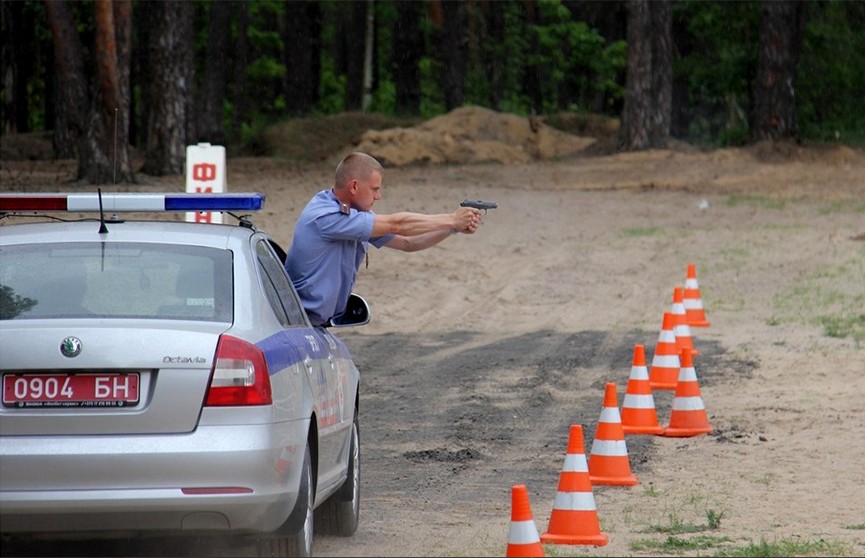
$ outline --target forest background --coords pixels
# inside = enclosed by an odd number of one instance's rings
[[[228,146],[230,154],[275,155],[262,134],[278,121],[355,111],[386,117],[365,122],[371,128],[412,124],[469,104],[544,120],[564,129],[579,121],[562,114],[596,114],[621,119],[617,150],[664,148],[670,137],[703,146],[734,146],[762,140],[826,141],[862,145],[865,134],[865,2],[831,0],[712,2],[685,0],[572,1],[560,0],[358,0],[233,1],[19,0],[2,3],[2,134],[51,133],[55,159],[77,158],[77,178],[84,182],[135,181],[136,170],[151,175],[182,174],[186,145],[202,142]],[[133,168],[128,148],[143,153],[143,167]]]

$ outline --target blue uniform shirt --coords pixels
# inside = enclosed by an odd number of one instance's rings
[[[370,244],[379,248],[394,238],[392,234],[371,238],[375,213],[350,209],[348,214],[340,212],[340,203],[330,189],[317,193],[302,211],[296,224],[293,239],[286,258],[285,267],[314,326],[325,324],[330,318],[342,315],[354,285],[358,271]]]

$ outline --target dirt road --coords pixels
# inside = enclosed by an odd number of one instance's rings
[[[546,531],[567,445],[569,424],[583,424],[588,451],[601,409],[605,382],[616,382],[622,399],[636,342],[651,356],[675,286],[684,283],[687,263],[695,262],[711,327],[691,329],[699,355],[694,363],[714,433],[686,439],[628,435],[627,448],[639,486],[595,488],[597,511],[608,547],[547,547],[552,556],[654,554],[635,545],[664,542],[671,533],[684,539],[710,536],[709,549],[733,548],[767,541],[836,542],[856,555],[864,552],[865,438],[863,333],[865,306],[865,166],[823,165],[804,180],[794,164],[756,164],[746,157],[718,167],[656,153],[591,162],[598,170],[576,163],[506,170],[496,167],[451,168],[433,172],[390,172],[383,211],[405,207],[439,211],[468,196],[499,201],[475,237],[459,238],[423,254],[373,253],[357,288],[373,304],[374,323],[344,336],[363,372],[363,518],[360,532],[350,541],[322,538],[316,542],[320,555],[503,556],[506,548],[512,484],[527,484],[538,531]],[[822,324],[852,318],[859,340],[827,337]],[[844,181],[852,189],[834,200],[824,194],[801,198],[808,180],[815,189]],[[655,391],[659,417],[668,421],[672,393]],[[680,535],[675,528],[689,524],[706,530]],[[718,182],[737,186],[724,193]],[[716,177],[702,182],[692,174]]]
[[[600,524],[610,543],[602,548],[546,545],[547,556],[669,555],[671,538],[706,545],[680,547],[684,555],[713,553],[765,542],[815,543],[818,554],[865,554],[865,406],[865,154],[850,149],[773,151],[749,150],[651,152],[511,166],[488,164],[388,169],[379,211],[449,212],[465,197],[499,202],[476,235],[453,237],[438,247],[414,255],[374,249],[355,289],[372,304],[373,323],[341,333],[361,370],[362,505],[360,529],[352,538],[316,537],[318,556],[504,556],[507,544],[512,484],[526,484],[538,532],[547,530],[571,424],[583,424],[587,451],[591,446],[607,382],[616,382],[621,404],[635,344],[643,344],[650,359],[675,286],[684,284],[687,263],[695,263],[710,327],[690,330],[699,353],[694,364],[713,433],[691,438],[627,436],[627,449],[638,486],[593,488]],[[273,161],[241,160],[229,162],[230,189],[265,191],[268,209],[255,220],[288,245],[295,217],[312,192],[329,184],[332,165],[291,167]],[[669,420],[672,392],[654,392],[660,421]],[[142,185],[142,189],[182,185],[179,179]],[[219,553],[244,556],[249,550],[222,548]]]

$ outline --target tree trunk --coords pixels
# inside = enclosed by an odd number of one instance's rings
[[[363,69],[363,91],[361,107],[362,111],[367,112],[371,104],[374,81],[374,65],[375,59],[374,55],[375,39],[375,9],[374,0],[365,0],[367,10],[365,20],[364,58]]]
[[[108,153],[108,169],[98,169],[96,174],[101,182],[106,175],[111,177],[111,183],[135,181],[131,166],[129,151],[129,117],[131,101],[130,84],[130,65],[132,45],[132,11],[131,0],[97,0],[94,4],[97,17],[97,62],[99,70],[100,92],[96,97],[101,106],[95,106],[93,118],[100,118],[95,113],[100,110],[105,122],[105,135],[100,139],[103,149],[110,147]]]
[[[143,170],[146,174],[157,176],[172,174],[182,174],[184,170],[189,115],[187,101],[194,77],[191,59],[192,44],[187,41],[192,18],[192,4],[183,0],[166,0],[156,4],[149,51],[150,71],[148,136],[145,162]]]
[[[204,72],[199,100],[198,130],[197,140],[217,145],[226,145],[226,136],[223,116],[228,68],[226,62],[230,56],[232,2],[220,0],[210,3],[210,7],[207,51],[205,55]]]
[[[345,98],[345,111],[359,110],[362,104],[363,84],[364,39],[366,16],[366,2],[357,1],[344,4],[346,8],[340,11],[340,54],[337,63],[338,73],[346,75]]]
[[[752,136],[754,140],[772,139],[798,139],[799,132],[796,114],[795,84],[798,59],[804,27],[804,15],[805,3],[791,0],[763,0],[762,5],[762,14],[760,42],[754,91],[754,106]]]
[[[87,113],[88,97],[86,76],[83,55],[83,47],[76,30],[70,3],[53,0],[45,1],[47,21],[51,30],[54,48],[54,58],[58,87],[63,94],[57,97],[58,113],[62,112],[69,135],[75,145],[74,152],[79,153],[82,147],[80,143],[84,137],[84,119]]]
[[[96,82],[88,88],[82,47],[68,3],[48,0],[45,4],[55,46],[55,58],[63,94],[62,101],[70,131],[76,139],[78,166],[76,179],[92,184],[132,182],[134,178],[131,168],[128,145],[129,83],[129,58],[131,50],[131,2],[123,0],[113,3],[109,0],[99,0],[93,3],[95,14],[95,38]]]
[[[619,138],[619,147],[623,150],[635,150],[666,147],[670,129],[672,80],[671,11],[668,0],[631,0],[628,5],[627,41],[628,45],[626,91]]]
[[[436,34],[440,62],[442,66],[440,82],[444,97],[446,111],[450,111],[463,105],[464,100],[465,80],[467,61],[466,10],[464,0],[438,0],[432,3],[434,9],[440,10],[441,16],[441,24]]]
[[[650,118],[649,145],[653,148],[666,148],[671,128],[673,75],[672,8],[669,0],[653,0],[650,4],[652,63],[652,102]]]
[[[418,115],[420,110],[421,90],[419,65],[424,51],[424,44],[423,35],[420,29],[420,22],[424,8],[422,2],[410,1],[396,1],[397,17],[394,23],[392,38],[392,61],[396,92],[396,113],[401,114]]]
[[[249,23],[249,5],[245,0],[237,3],[237,36],[234,57],[234,74],[232,98],[233,111],[232,118],[232,136],[239,139],[241,133],[242,125],[245,120],[249,105],[247,94],[249,51],[248,27]]]
[[[310,112],[314,106],[317,81],[313,83],[313,57],[318,56],[319,52],[313,49],[312,24],[312,3],[304,0],[284,3],[285,12],[284,23],[282,27],[282,36],[284,47],[284,62],[286,69],[284,80],[285,99],[287,112],[291,115],[300,115]]]
[[[481,53],[481,61],[485,77],[489,85],[489,101],[492,109],[499,110],[503,99],[503,94],[506,90],[506,53],[502,46],[505,41],[505,10],[494,2],[487,0],[483,0],[480,5],[485,29],[479,46]]]
[[[535,61],[530,61],[526,65],[523,77],[523,88],[531,103],[531,111],[535,114],[543,112],[543,93],[541,89],[541,85],[542,81],[540,69]],[[538,7],[535,0],[526,0],[522,3],[524,8],[523,19],[524,34],[527,38],[529,52],[537,52],[540,47],[537,33],[531,31],[531,27],[538,24]]]
[[[3,133],[25,133],[30,131],[30,108],[28,104],[28,85],[35,76],[34,71],[40,52],[34,48],[32,30],[35,26],[34,17],[24,2],[1,2],[2,20],[0,26],[4,39],[2,45],[2,68],[4,99],[4,116]]]

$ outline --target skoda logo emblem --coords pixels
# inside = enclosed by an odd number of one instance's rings
[[[80,354],[82,347],[81,341],[75,337],[71,336],[64,339],[61,343],[60,348],[61,352],[64,356],[72,358],[77,356]]]

